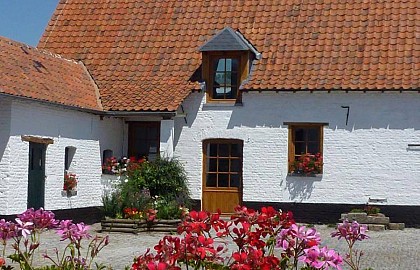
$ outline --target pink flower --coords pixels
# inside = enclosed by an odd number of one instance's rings
[[[61,235],[61,239],[62,241],[68,239],[73,242],[75,242],[79,241],[83,239],[88,239],[92,236],[88,233],[89,227],[83,223],[79,223],[75,224],[70,220],[62,220],[59,225],[57,232],[57,234]]]
[[[17,226],[18,230],[22,235],[25,238],[32,233],[33,223],[31,222],[23,222],[18,218],[16,218]]]
[[[18,234],[18,228],[15,223],[7,221],[6,221],[3,219],[1,219],[0,222],[0,240],[2,241],[3,245],[6,241],[7,240],[17,236]]]
[[[45,209],[41,208],[35,211],[33,207],[20,214],[17,217],[23,222],[29,222],[33,223],[33,227],[40,230],[45,229],[49,229],[54,228],[58,225],[58,220],[55,220],[55,216],[53,212],[44,210]]]
[[[344,238],[351,246],[357,241],[361,241],[369,238],[367,234],[366,236],[367,227],[366,225],[362,225],[355,221],[354,220],[351,224],[347,219],[340,223],[337,227],[337,231],[332,233],[331,236],[334,237],[338,237],[338,239]]]
[[[331,267],[335,269],[341,269],[341,264],[342,266],[343,261],[340,255],[333,250],[326,247],[320,249],[319,246],[314,246],[304,250],[304,255],[299,258],[299,260],[304,262],[308,264],[308,265],[317,269],[323,269],[327,270]]]

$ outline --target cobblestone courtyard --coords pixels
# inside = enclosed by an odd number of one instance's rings
[[[368,232],[370,239],[357,243],[356,248],[362,249],[365,253],[363,261],[363,267],[371,267],[376,270],[416,270],[420,269],[420,251],[417,244],[420,243],[420,229],[409,228],[402,231],[398,231]],[[101,251],[97,261],[106,265],[112,265],[112,269],[119,270],[131,264],[134,257],[142,253],[148,248],[152,248],[164,234],[160,233],[141,233],[137,235],[132,234],[112,233],[110,236],[110,244]],[[343,255],[346,247],[345,243],[329,236],[333,229],[324,225],[315,226],[321,234],[323,241],[323,245],[336,249]],[[40,251],[44,252],[46,249],[51,255],[55,246],[63,247],[64,243],[59,241],[59,237],[52,231],[42,234]],[[100,229],[99,223],[92,225],[92,231]],[[36,260],[41,263],[44,259],[38,253]],[[104,232],[98,235],[106,235]],[[234,246],[233,247],[229,250],[233,250]]]

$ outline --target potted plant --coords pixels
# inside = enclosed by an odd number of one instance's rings
[[[76,191],[77,185],[77,178],[76,174],[72,173],[66,171],[64,174],[64,180],[63,189],[63,193],[68,196],[73,196],[77,195],[77,189]]]
[[[317,174],[323,173],[322,172],[323,159],[321,153],[311,154],[312,153],[307,153],[305,154],[300,156],[299,159],[295,160],[292,165],[292,175],[303,176],[314,176]]]

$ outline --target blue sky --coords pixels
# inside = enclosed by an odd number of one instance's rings
[[[32,46],[36,46],[45,28],[57,5],[60,0],[0,0],[0,35],[8,38],[28,44]]]

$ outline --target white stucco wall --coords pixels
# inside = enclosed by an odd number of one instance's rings
[[[175,127],[175,154],[185,165],[188,175],[193,199],[201,199],[202,177],[202,141],[211,138],[225,138],[240,139],[244,140],[243,177],[243,201],[283,202],[332,203],[366,203],[369,198],[386,198],[389,205],[420,205],[420,149],[409,149],[407,144],[420,144],[420,93],[325,93],[285,93],[263,92],[261,93],[243,93],[243,106],[209,106],[204,103],[204,93],[194,93],[184,103],[184,108],[188,114],[186,125],[183,118],[176,118]],[[299,177],[287,177],[288,143],[288,128],[283,122],[316,122],[329,123],[324,129],[323,153],[324,159],[323,174],[321,178]],[[340,106],[350,106],[350,113],[347,127],[345,123],[347,111]]]
[[[0,206],[0,214],[5,210],[8,206],[7,194],[9,190],[10,172],[9,160],[10,154],[10,147],[8,147],[8,143],[10,132],[10,125],[11,103],[9,100],[0,97]]]
[[[10,130],[10,136],[6,147],[11,153],[7,162],[11,169],[5,197],[9,206],[0,208],[0,214],[13,214],[25,211],[27,204],[28,164],[29,142],[22,141],[21,136],[28,135],[52,138],[55,142],[47,146],[46,155],[45,208],[50,210],[75,208],[101,205],[101,197],[103,189],[101,182],[101,158],[103,150],[108,149],[114,150],[114,156],[122,156],[123,146],[123,120],[106,118],[101,120],[99,116],[73,110],[64,109],[60,107],[45,105],[34,102],[18,101],[13,101],[11,106],[10,117],[0,117],[0,119],[11,119]],[[78,176],[77,196],[71,197],[63,197],[61,193],[63,183],[65,147],[74,146],[76,150],[70,170]],[[0,172],[8,165],[0,164]],[[2,162],[8,156],[3,154]],[[2,112],[4,107],[0,106]]]

